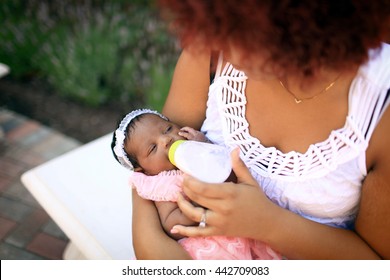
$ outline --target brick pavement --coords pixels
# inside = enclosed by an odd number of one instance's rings
[[[81,143],[37,122],[0,107],[0,256],[0,260],[58,259],[62,259],[62,255],[68,241],[67,237],[42,208],[20,181],[20,176],[26,171],[49,160],[75,148],[81,145]]]

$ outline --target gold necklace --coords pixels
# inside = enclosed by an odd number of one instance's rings
[[[303,98],[299,98],[283,84],[283,83],[280,79],[279,81],[281,85],[287,92],[293,96],[296,103],[297,104],[301,103],[302,101],[309,100],[313,99],[317,97],[323,93],[327,92],[329,89],[333,87],[333,86],[337,81],[340,78],[341,74],[340,75],[322,90],[317,94],[311,97]]]

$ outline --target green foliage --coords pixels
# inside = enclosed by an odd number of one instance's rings
[[[0,35],[4,48],[0,48],[0,61],[10,66],[13,78],[29,77],[33,75],[45,78],[58,93],[92,106],[97,106],[115,100],[128,103],[143,103],[147,106],[160,110],[169,87],[177,52],[173,40],[168,35],[153,9],[152,1],[71,1],[40,1],[36,0],[24,1],[7,0],[0,6],[0,18],[4,19]]]
[[[30,75],[36,71],[32,65],[31,59],[39,50],[41,43],[45,40],[46,34],[46,27],[41,25],[36,21],[24,16],[25,7],[23,1],[7,1],[0,6],[0,19],[2,23],[2,27],[0,29],[0,39],[2,47],[0,49],[0,61],[10,66],[12,71],[12,75],[18,78],[24,76]]]

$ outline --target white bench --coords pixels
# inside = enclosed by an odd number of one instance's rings
[[[121,260],[134,258],[131,225],[132,213],[131,190],[127,183],[129,174],[127,170],[119,165],[114,159],[110,148],[111,134],[109,134],[58,157],[24,173],[21,178],[23,183],[41,205],[69,238],[70,242],[64,253],[64,259],[117,259]]]

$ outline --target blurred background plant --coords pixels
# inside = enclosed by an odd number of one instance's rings
[[[44,79],[61,96],[75,100],[89,106],[97,107],[112,102],[135,103],[160,110],[168,91],[174,67],[179,50],[173,38],[167,33],[166,28],[160,19],[152,0],[113,0],[109,1],[97,0],[2,0],[0,7],[0,20],[2,24],[0,31],[0,61],[11,67],[10,77],[17,80],[23,80],[35,78]]]

